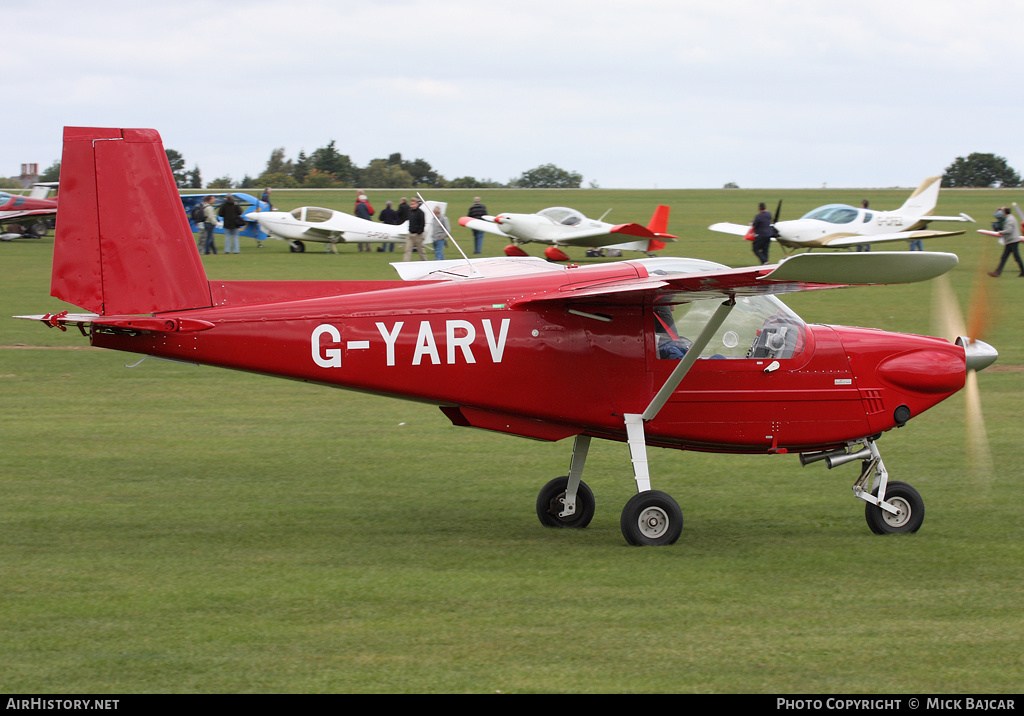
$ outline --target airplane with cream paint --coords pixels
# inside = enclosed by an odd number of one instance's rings
[[[975,222],[972,218],[963,212],[958,216],[937,216],[932,214],[936,206],[942,177],[936,176],[925,179],[900,208],[892,211],[880,211],[870,208],[859,208],[843,204],[830,204],[817,208],[797,220],[778,221],[779,209],[776,210],[773,225],[777,233],[773,240],[787,250],[824,248],[829,249],[849,249],[858,245],[902,241],[912,242],[922,239],[959,235],[965,231],[936,231],[928,228],[928,224],[935,221],[956,222]],[[712,231],[747,237],[752,225],[723,222],[710,225]]]

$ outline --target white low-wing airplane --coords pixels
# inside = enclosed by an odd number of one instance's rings
[[[512,243],[503,250],[507,256],[527,256],[518,245],[533,242],[549,244],[544,253],[547,258],[554,261],[566,261],[570,258],[562,251],[562,247],[607,248],[637,251],[647,253],[664,248],[666,241],[674,241],[677,237],[666,233],[670,207],[659,205],[647,226],[634,223],[624,224],[612,224],[599,220],[591,219],[574,209],[563,207],[551,207],[534,214],[506,213],[479,218],[463,217],[459,219],[460,225],[511,239]],[[621,242],[622,237],[635,237],[633,241]]]
[[[302,252],[306,249],[303,242],[344,243],[403,242],[409,237],[408,222],[398,225],[391,225],[367,220],[339,211],[320,207],[307,206],[297,208],[289,212],[268,211],[250,214],[265,232],[277,239],[289,241],[292,252]],[[442,215],[446,211],[447,203],[428,201],[424,211],[428,231],[434,220],[433,213],[434,206],[440,206]]]
[[[778,213],[774,225],[778,235],[773,239],[787,250],[820,248],[847,249],[857,245],[898,241],[907,241],[963,234],[965,231],[938,231],[926,229],[930,221],[974,222],[971,217],[963,213],[958,216],[936,216],[931,214],[937,203],[942,177],[930,177],[923,182],[899,209],[892,211],[879,211],[869,208],[858,208],[842,204],[831,204],[820,207],[796,220],[778,221]],[[737,224],[724,222],[710,225],[709,230],[743,236],[752,230],[750,224]]]

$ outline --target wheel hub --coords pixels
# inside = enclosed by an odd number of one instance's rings
[[[667,513],[659,507],[650,507],[643,510],[640,514],[638,520],[638,526],[641,532],[647,537],[653,539],[657,539],[666,533],[669,525],[669,519]]]

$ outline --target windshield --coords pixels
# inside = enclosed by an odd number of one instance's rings
[[[774,296],[763,295],[737,298],[735,306],[703,352],[700,358],[763,358],[782,359],[791,358],[803,349],[806,326],[800,318]],[[716,301],[696,301],[691,303],[673,306],[665,304],[654,307],[656,337],[659,358],[682,359],[720,304]]]
[[[576,210],[570,208],[560,207],[551,207],[538,212],[540,216],[545,216],[557,224],[572,226],[579,224],[585,218],[583,214]]]
[[[853,222],[858,216],[858,210],[852,206],[835,204],[820,207],[807,214],[802,217],[804,219],[814,219],[836,224],[844,224]]]

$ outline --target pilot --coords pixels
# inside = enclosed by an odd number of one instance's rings
[[[409,233],[407,237],[403,261],[410,261],[412,256],[412,251],[415,248],[421,260],[428,260],[426,256],[426,250],[424,244],[424,235],[426,218],[421,208],[418,199],[414,198],[410,200],[409,226],[408,229]]]
[[[655,332],[658,339],[658,359],[665,359],[678,360],[684,357],[692,345],[692,340],[676,335],[671,308],[665,304],[654,308],[655,319]]]

